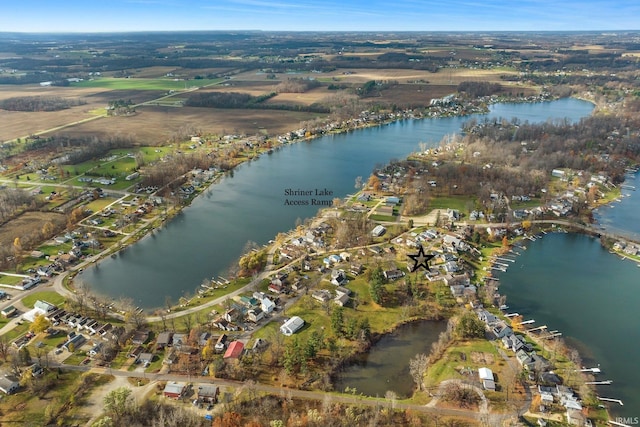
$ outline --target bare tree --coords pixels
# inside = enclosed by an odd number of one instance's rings
[[[424,387],[423,379],[427,369],[428,365],[428,359],[427,355],[420,353],[422,354],[416,354],[416,356],[410,360],[409,364],[410,374],[412,377],[418,388],[418,391],[422,391]]]

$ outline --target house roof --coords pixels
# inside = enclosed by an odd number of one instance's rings
[[[293,316],[283,324],[280,328],[281,332],[285,333],[285,335],[289,334],[289,335],[294,333],[304,326],[305,323],[304,320],[297,316]]]
[[[223,357],[224,358],[239,358],[244,348],[244,344],[242,342],[238,341],[234,341],[229,344],[229,345]]]
[[[216,397],[219,392],[219,388],[215,385],[205,384],[203,385],[199,385],[197,389],[198,390],[197,395],[198,393],[198,397]]]
[[[163,393],[167,394],[171,394],[180,395],[183,393],[185,386],[186,388],[186,383],[182,382],[178,382],[172,381],[171,382],[167,382],[167,383],[163,391]]]
[[[172,332],[164,331],[166,332],[161,332],[158,336],[157,340],[157,344],[163,344],[165,345],[169,343],[172,337]]]
[[[155,356],[151,353],[141,353],[138,358],[143,363],[147,361],[150,362],[153,360],[153,356]]]
[[[494,379],[492,371],[488,368],[484,367],[482,367],[478,369],[478,374],[480,379],[485,380],[492,380]]]

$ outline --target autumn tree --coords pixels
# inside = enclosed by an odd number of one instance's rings
[[[381,188],[381,183],[379,178],[374,174],[372,174],[369,178],[367,185],[368,187],[373,189],[375,191],[379,191]]]
[[[15,257],[19,256],[22,250],[22,243],[20,237],[16,237],[14,240],[13,245],[14,254],[17,256]]]
[[[48,329],[51,325],[51,323],[44,315],[40,314],[35,316],[34,320],[31,324],[29,328],[29,330],[37,334],[43,332]]]

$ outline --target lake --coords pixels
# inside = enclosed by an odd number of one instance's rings
[[[409,360],[421,353],[428,355],[431,349],[431,344],[438,340],[439,334],[446,329],[447,321],[416,321],[399,327],[394,332],[384,336],[366,353],[359,355],[352,365],[339,374],[337,380],[334,384],[336,390],[342,392],[347,387],[356,389],[356,394],[362,393],[369,396],[384,397],[387,391],[394,391],[399,398],[407,398],[411,396],[415,387],[415,384],[409,372]]]
[[[506,272],[496,275],[500,280],[500,293],[507,296],[508,311],[520,313],[526,319],[535,319],[535,325],[547,325],[550,330],[557,330],[561,332],[568,345],[578,350],[586,366],[590,368],[599,364],[602,372],[595,380],[612,380],[614,384],[598,387],[599,396],[624,400],[624,406],[611,404],[612,413],[618,416],[634,417],[640,415],[640,369],[636,366],[640,356],[640,329],[638,325],[638,310],[640,306],[639,269],[636,263],[611,254],[600,244],[599,239],[579,234],[549,233],[541,239],[526,244],[527,250],[520,250],[521,254]],[[562,376],[567,373],[557,372]]]
[[[421,141],[435,147],[445,135],[456,133],[470,117],[449,117],[415,120],[402,120],[386,125],[358,130],[342,134],[325,136],[314,140],[285,146],[270,155],[263,155],[259,160],[246,163],[235,169],[233,175],[222,178],[161,229],[122,251],[114,258],[108,258],[87,269],[77,277],[97,292],[114,298],[129,297],[137,305],[146,309],[163,306],[166,296],[175,301],[186,292],[195,292],[204,279],[224,275],[230,266],[237,261],[248,241],[265,244],[277,234],[294,228],[296,220],[312,217],[317,213],[318,206],[285,204],[292,198],[285,195],[287,190],[313,191],[317,189],[330,191],[332,195],[318,198],[326,201],[353,193],[356,176],[367,178],[375,166],[385,164],[394,158],[403,158],[417,150]],[[566,118],[575,121],[590,114],[593,108],[591,103],[570,98],[555,101],[529,104],[499,104],[492,106],[490,114],[471,116],[479,120],[485,117],[510,119],[516,117],[532,122]]]

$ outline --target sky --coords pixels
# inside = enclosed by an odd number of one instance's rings
[[[636,0],[348,0],[112,0],[0,0],[0,32],[101,32],[146,31],[240,30],[289,31],[527,31],[640,30],[640,1]]]

